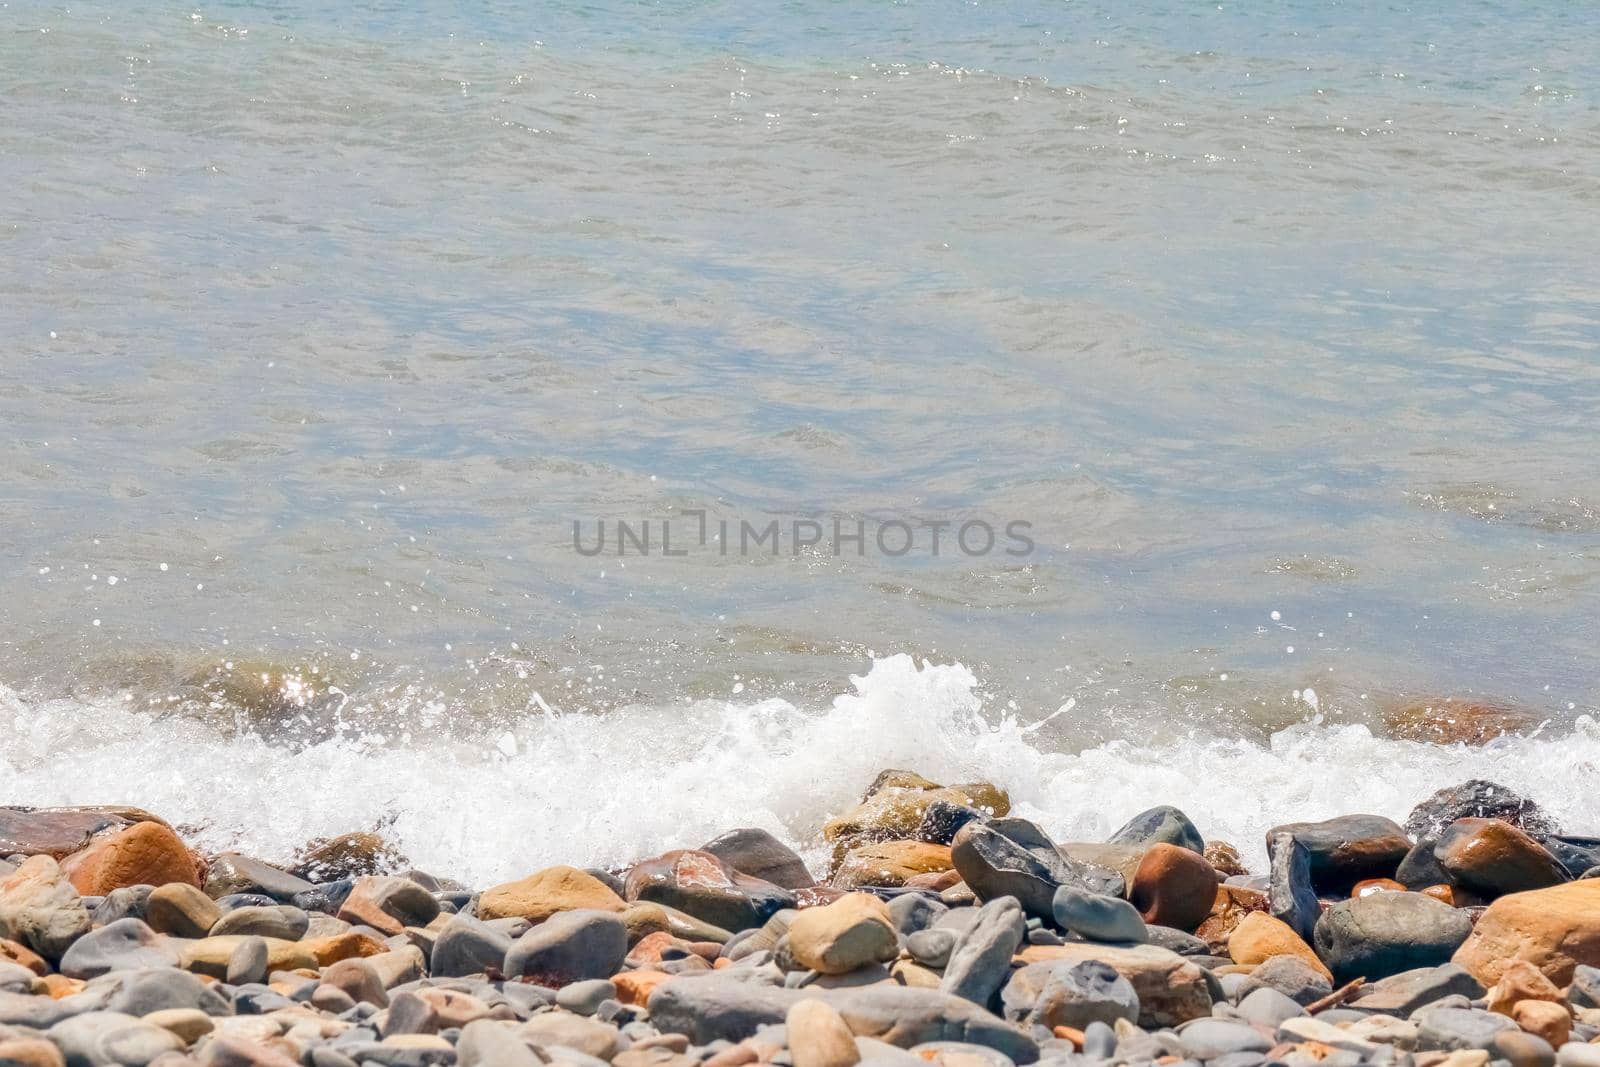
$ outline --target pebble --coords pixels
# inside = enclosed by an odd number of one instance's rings
[[[141,917],[156,932],[186,938],[205,937],[222,917],[222,908],[196,886],[181,882],[174,882],[149,890],[139,915],[130,913],[129,917]],[[119,889],[115,893],[132,893],[134,889]]]
[[[788,926],[789,950],[798,966],[824,974],[844,974],[870,964],[890,961],[898,954],[899,944],[888,906],[868,893],[850,893],[825,906],[806,909],[798,913]]]
[[[792,1059],[792,1067],[854,1067],[862,1060],[853,1034],[837,1011],[825,1002],[809,998],[798,1001],[788,1009],[785,1018],[786,1036]]]
[[[1373,981],[1414,969],[1446,964],[1472,931],[1472,922],[1465,912],[1418,893],[1384,892],[1341,901],[1325,911],[1315,927],[1315,951],[1339,983],[1361,976]]]
[[[603,910],[581,909],[558,913],[534,927],[515,941],[506,953],[502,970],[505,975],[556,988],[574,982],[608,977],[619,970],[627,954],[627,928],[615,913]]]
[[[940,986],[942,991],[983,1005],[989,1002],[1004,982],[1010,971],[1012,957],[1024,939],[1026,926],[1021,906],[1013,897],[1001,897],[983,905],[969,929],[958,940],[949,957]]]
[[[1150,940],[1150,932],[1138,909],[1126,900],[1088,892],[1075,886],[1061,886],[1052,899],[1052,915],[1057,925],[1090,940],[1109,942],[1124,942],[1143,943]]]

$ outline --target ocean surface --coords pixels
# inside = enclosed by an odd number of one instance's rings
[[[1524,790],[1580,830],[1600,825],[1600,21],[1585,4],[1324,2],[468,3],[0,2],[0,803],[140,803],[202,840],[282,858],[308,837],[380,825],[420,866],[481,882],[556,861],[615,862],[752,823],[814,848],[816,829],[888,765],[951,780],[991,777],[1056,835],[1100,837],[1143,806],[1172,801],[1253,856],[1267,824],[1358,809],[1399,816],[1430,790],[1478,774]],[[1479,749],[1398,739],[1386,718],[1398,702],[1442,696],[1504,703],[1544,725]]]

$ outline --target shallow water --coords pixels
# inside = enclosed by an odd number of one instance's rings
[[[17,743],[0,761],[4,800],[146,802],[224,841],[296,783],[349,779],[284,812],[262,847],[384,818],[423,860],[490,873],[493,849],[443,832],[495,797],[562,820],[562,832],[518,828],[518,861],[565,847],[600,858],[753,819],[804,835],[888,763],[1000,777],[1062,832],[1087,832],[1156,800],[1189,803],[1227,832],[1346,805],[1397,809],[1455,776],[1494,772],[1575,816],[1593,789],[1600,592],[1600,101],[1600,27],[1579,5],[1073,4],[787,4],[381,5],[331,16],[297,2],[181,6],[0,4],[0,647]],[[916,549],[724,553],[715,539],[663,556],[658,523],[700,509],[731,523],[1025,522],[1036,549],[1024,557]],[[1484,695],[1551,718],[1543,737],[1473,754],[1374,739],[1389,700],[1438,693]],[[878,653],[951,663],[985,728],[959,726],[921,682],[869,684],[873,713],[833,702]],[[669,776],[680,799],[647,813],[597,783],[634,766]],[[652,554],[581,556],[598,522],[657,523]],[[266,700],[218,677],[284,676],[308,688]]]

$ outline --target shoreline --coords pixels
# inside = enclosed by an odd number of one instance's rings
[[[1275,827],[1267,836],[1268,864],[1248,871],[1232,842],[1210,839],[1177,807],[1149,808],[1102,841],[1054,841],[990,782],[947,784],[891,769],[821,832],[828,868],[818,872],[768,832],[744,827],[613,870],[550,865],[500,885],[468,886],[416,869],[377,833],[353,833],[315,843],[283,868],[240,854],[201,855],[157,815],[132,808],[0,809],[0,1063],[33,1064],[549,1064],[631,1067],[856,1067],[1202,1063],[1230,1067],[1313,1063],[1536,1067],[1600,1065],[1600,842],[1503,787],[1477,780],[1439,791],[1401,823],[1365,813]]]

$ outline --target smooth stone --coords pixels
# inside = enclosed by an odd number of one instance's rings
[[[140,885],[161,885],[173,882],[199,883],[199,861],[172,829],[161,822],[143,821],[97,836],[82,850],[62,859],[60,870],[84,896],[102,896],[118,888]]]
[[[1028,1026],[1039,1025],[1048,1028],[1060,1026],[1082,1029],[1095,1021],[1110,1024],[1119,1019],[1136,1022],[1141,1014],[1140,1000],[1132,984],[1109,965],[1096,960],[1035,964],[1014,976],[1005,988],[1002,998],[1006,1019]]]
[[[1211,1014],[1213,996],[1210,973],[1191,959],[1153,945],[1115,945],[1081,942],[1052,947],[1029,946],[1019,954],[1025,966],[1010,977],[1002,997],[1003,1003],[1021,1003],[1043,985],[1051,970],[1038,965],[1096,960],[1107,964],[1129,981],[1138,997],[1140,1008],[1139,1026],[1151,1028],[1174,1025]]]
[[[186,938],[204,937],[222,916],[222,909],[199,888],[187,883],[175,882],[160,886],[148,891],[143,910],[144,921],[156,932]]]
[[[911,836],[915,839],[931,843],[949,845],[958,831],[969,822],[987,820],[990,816],[976,808],[948,800],[935,800],[927,805],[920,823]]]
[[[854,1067],[862,1059],[853,1034],[837,1010],[822,1000],[807,997],[789,1007],[785,1017],[785,1030],[793,1067]]]
[[[1284,923],[1263,912],[1247,912],[1228,936],[1227,949],[1232,960],[1239,964],[1250,965],[1265,963],[1274,957],[1286,955],[1294,956],[1321,973],[1331,982],[1334,977],[1316,951]]]
[[[233,1013],[228,998],[190,973],[174,968],[158,967],[147,969],[116,972],[109,978],[119,986],[107,1003],[107,1009],[138,1017],[169,1010],[197,1010],[209,1016],[223,1016]]]
[[[1556,1050],[1548,1041],[1531,1033],[1513,1032],[1504,1032],[1493,1035],[1488,1050],[1493,1058],[1505,1060],[1513,1067],[1553,1067],[1556,1063]]]
[[[1513,893],[1550,887],[1570,880],[1565,867],[1532,837],[1508,823],[1497,819],[1463,818],[1452,823],[1439,833],[1434,849],[1435,859],[1450,875],[1451,883],[1487,899]]]
[[[388,1005],[387,987],[396,983],[385,982],[385,976],[371,959],[345,959],[323,968],[321,974],[321,984],[343,992],[354,1002],[371,1004],[381,1008]]]
[[[1463,818],[1490,818],[1503,820],[1537,838],[1560,833],[1558,825],[1532,801],[1501,785],[1481,779],[1473,779],[1459,785],[1441,789],[1414,807],[1405,822],[1405,831],[1413,837],[1436,836],[1452,823]]]
[[[856,1037],[875,1038],[904,1049],[928,1041],[962,1041],[996,1049],[1022,1065],[1038,1059],[1038,1045],[1032,1038],[966,1000],[931,989],[882,985],[844,989],[794,990],[742,981],[724,976],[673,979],[659,985],[649,998],[650,1019],[658,1029],[685,1034],[698,1046],[719,1039],[740,1041],[762,1025],[782,1022],[794,1001],[812,996],[827,1002],[847,1018]]]
[[[501,968],[513,943],[512,938],[490,924],[466,915],[459,914],[451,917],[437,935],[430,956],[430,973],[437,977],[457,977],[488,972],[492,968]]]
[[[1027,927],[1021,906],[1014,898],[1002,897],[990,901],[981,908],[971,927],[957,942],[946,965],[940,987],[942,991],[982,1005],[987,1005],[1008,977],[1012,957],[1022,943]]]
[[[1585,965],[1579,965],[1574,968],[1570,981],[1568,995],[1571,1004],[1576,1008],[1600,1008],[1600,967]]]
[[[1267,892],[1269,914],[1285,923],[1308,943],[1312,940],[1316,923],[1322,911],[1311,877],[1311,853],[1290,833],[1277,835],[1269,846],[1270,864]]]
[[[1009,799],[1005,793],[987,782],[943,787],[913,772],[892,770],[880,774],[855,808],[829,821],[823,828],[823,837],[837,848],[836,860],[849,847],[864,841],[914,837],[931,806],[940,801],[1003,816],[1009,811]]]
[[[270,955],[268,944],[263,938],[252,936],[243,938],[229,955],[226,964],[225,979],[229,984],[238,985],[265,981],[268,975]]]
[[[129,1025],[139,1025],[139,1020],[125,1013],[104,1011],[89,1011],[60,1021],[49,1027],[44,1036],[58,1047],[68,1067],[115,1067],[115,1062],[101,1052],[100,1043],[106,1036]]]
[[[922,893],[906,893],[897,896],[888,903],[891,919],[896,930],[906,936],[931,927],[949,908],[940,901]]]
[[[796,900],[792,892],[760,879],[741,874],[719,858],[709,853],[690,850],[674,850],[636,864],[625,881],[625,898],[631,901],[649,901],[674,908],[728,931],[734,931],[761,926],[775,911],[796,906]]]
[[[728,831],[702,846],[700,850],[718,857],[738,872],[790,890],[814,886],[816,882],[799,855],[767,831],[755,828],[741,828]]]
[[[828,975],[844,974],[873,963],[891,961],[899,954],[899,945],[888,906],[874,896],[862,893],[850,893],[827,905],[802,910],[789,922],[787,935],[789,951],[799,966]]]
[[[1129,886],[1129,899],[1147,923],[1192,931],[1210,915],[1217,894],[1218,880],[1215,870],[1198,852],[1170,844],[1160,843],[1151,846],[1145,854]]]
[[[399,876],[369,876],[357,878],[351,892],[337,911],[338,918],[356,925],[367,925],[387,935],[401,934],[407,926],[426,927],[440,912],[438,901],[430,891],[411,879]]]
[[[159,932],[168,933],[151,921],[146,913],[149,900],[155,892],[156,887],[144,885],[117,888],[105,895],[91,911],[93,922],[97,925],[103,926],[122,918],[141,918]],[[188,889],[194,889],[179,882],[173,884]]]
[[[1400,826],[1389,819],[1377,815],[1353,814],[1322,821],[1282,824],[1269,830],[1266,837],[1269,856],[1280,834],[1288,833],[1309,852],[1311,883],[1319,893],[1344,893],[1357,882],[1372,877],[1391,877],[1413,844]]]
[[[1146,925],[1146,932],[1150,943],[1186,956],[1211,956],[1211,946],[1201,938],[1181,930],[1159,925]]]
[[[532,980],[539,984],[557,988],[572,982],[608,978],[620,969],[628,952],[627,927],[613,911],[579,909],[553,915],[515,941],[505,955],[502,971],[507,977]]]
[[[1094,941],[1143,943],[1150,940],[1150,931],[1136,908],[1125,900],[1088,892],[1075,886],[1064,885],[1057,890],[1052,900],[1052,914],[1056,924],[1063,929]]]
[[[1600,1067],[1600,1044],[1583,1044],[1575,1042],[1569,1042],[1556,1051],[1556,1059],[1557,1067]]]
[[[123,919],[86,934],[76,940],[61,958],[60,972],[68,977],[88,979],[113,971],[152,967],[177,967],[180,953],[139,919]]]
[[[1438,861],[1434,851],[1438,838],[1430,835],[1419,838],[1413,847],[1402,860],[1395,872],[1395,880],[1410,890],[1418,891],[1451,882],[1451,876]]]
[[[866,842],[851,847],[843,856],[830,881],[833,888],[851,890],[867,887],[903,887],[919,876],[949,872],[952,867],[949,846],[913,840],[892,839]]]
[[[621,1037],[616,1027],[596,1019],[557,1012],[550,1012],[535,1015],[517,1028],[518,1036],[530,1043],[553,1053],[557,1047],[570,1049],[601,1060],[610,1061],[621,1047]]]
[[[1361,976],[1373,981],[1406,971],[1445,964],[1473,930],[1467,914],[1420,893],[1383,892],[1340,902],[1329,909],[1315,925],[1316,952],[1340,983]]]
[[[556,997],[556,1004],[565,1010],[581,1015],[593,1015],[604,1001],[613,998],[617,995],[617,986],[608,979],[595,979],[575,982],[560,989]]]
[[[925,1042],[912,1047],[909,1052],[918,1061],[944,1067],[1014,1067],[1013,1061],[1008,1057],[994,1050],[966,1043],[965,1042]]]
[[[604,882],[587,872],[571,866],[559,865],[540,870],[518,881],[501,884],[486,890],[480,895],[476,908],[477,917],[486,921],[509,918],[521,918],[536,924],[561,911],[580,909],[596,909],[622,912],[628,904]]]
[[[1365,986],[1361,996],[1353,1002],[1352,1007],[1406,1017],[1428,1005],[1449,996],[1461,996],[1471,999],[1482,997],[1485,991],[1481,983],[1464,969],[1453,963],[1438,966],[1413,969],[1397,973]]]
[[[487,1019],[472,1022],[463,1027],[456,1045],[458,1067],[545,1067],[545,1060],[536,1053],[505,1023]]]
[[[297,942],[306,935],[310,922],[310,916],[300,908],[289,905],[276,905],[267,907],[241,907],[221,916],[209,932],[212,936],[249,935]]]
[[[1600,923],[1594,920],[1600,912],[1600,880],[1579,880],[1540,890],[1511,894],[1493,901],[1474,925],[1472,932],[1452,959],[1488,987],[1498,981],[1510,960],[1525,960],[1540,968],[1557,986],[1569,983],[1577,965],[1600,966]]]
[[[1273,1047],[1273,1042],[1249,1025],[1213,1018],[1196,1020],[1185,1025],[1179,1032],[1184,1052],[1198,1060],[1213,1060],[1229,1054],[1244,1052],[1265,1053]]]
[[[398,849],[378,834],[367,831],[358,831],[312,841],[301,848],[290,873],[314,883],[319,883],[372,875],[391,874],[408,866],[408,862]]]
[[[905,939],[906,952],[918,963],[934,969],[943,969],[948,961],[958,941],[957,935],[953,931],[946,929],[918,930]]]
[[[1550,835],[1538,839],[1540,843],[1565,869],[1570,878],[1583,877],[1600,865],[1600,838]]]
[[[252,858],[235,853],[223,853],[211,862],[203,888],[209,897],[218,898],[237,893],[257,893],[281,902],[290,902],[295,895],[315,888],[313,884],[281,869]]]
[[[1262,986],[1243,997],[1237,1004],[1237,1012],[1245,1021],[1275,1029],[1287,1019],[1306,1014],[1303,1006],[1292,998],[1274,988]]]
[[[1434,1007],[1422,1011],[1415,1020],[1418,1026],[1417,1051],[1450,1051],[1466,1049],[1488,1049],[1497,1033],[1519,1029],[1513,1021],[1501,1015],[1470,1008]]]
[[[1181,847],[1203,855],[1206,842],[1191,820],[1178,808],[1168,805],[1162,805],[1140,812],[1109,837],[1109,843],[1149,845],[1163,843]]]
[[[1023,837],[1032,847],[1027,847],[995,828],[1000,819],[986,823],[969,823],[958,832],[951,846],[952,862],[966,884],[982,901],[1014,896],[1029,915],[1049,920],[1055,891],[1064,884],[1082,884],[1078,876],[1085,869],[1061,855],[1041,832]],[[1013,831],[1022,820],[1004,820]]]
[[[105,1062],[131,1067],[145,1067],[164,1054],[180,1052],[186,1048],[186,1043],[172,1031],[142,1021],[109,1030],[96,1041],[96,1050]]]
[[[29,858],[0,881],[0,936],[19,942],[45,958],[59,959],[78,938],[90,931],[91,919],[78,892],[64,876],[55,860],[44,854]]]

